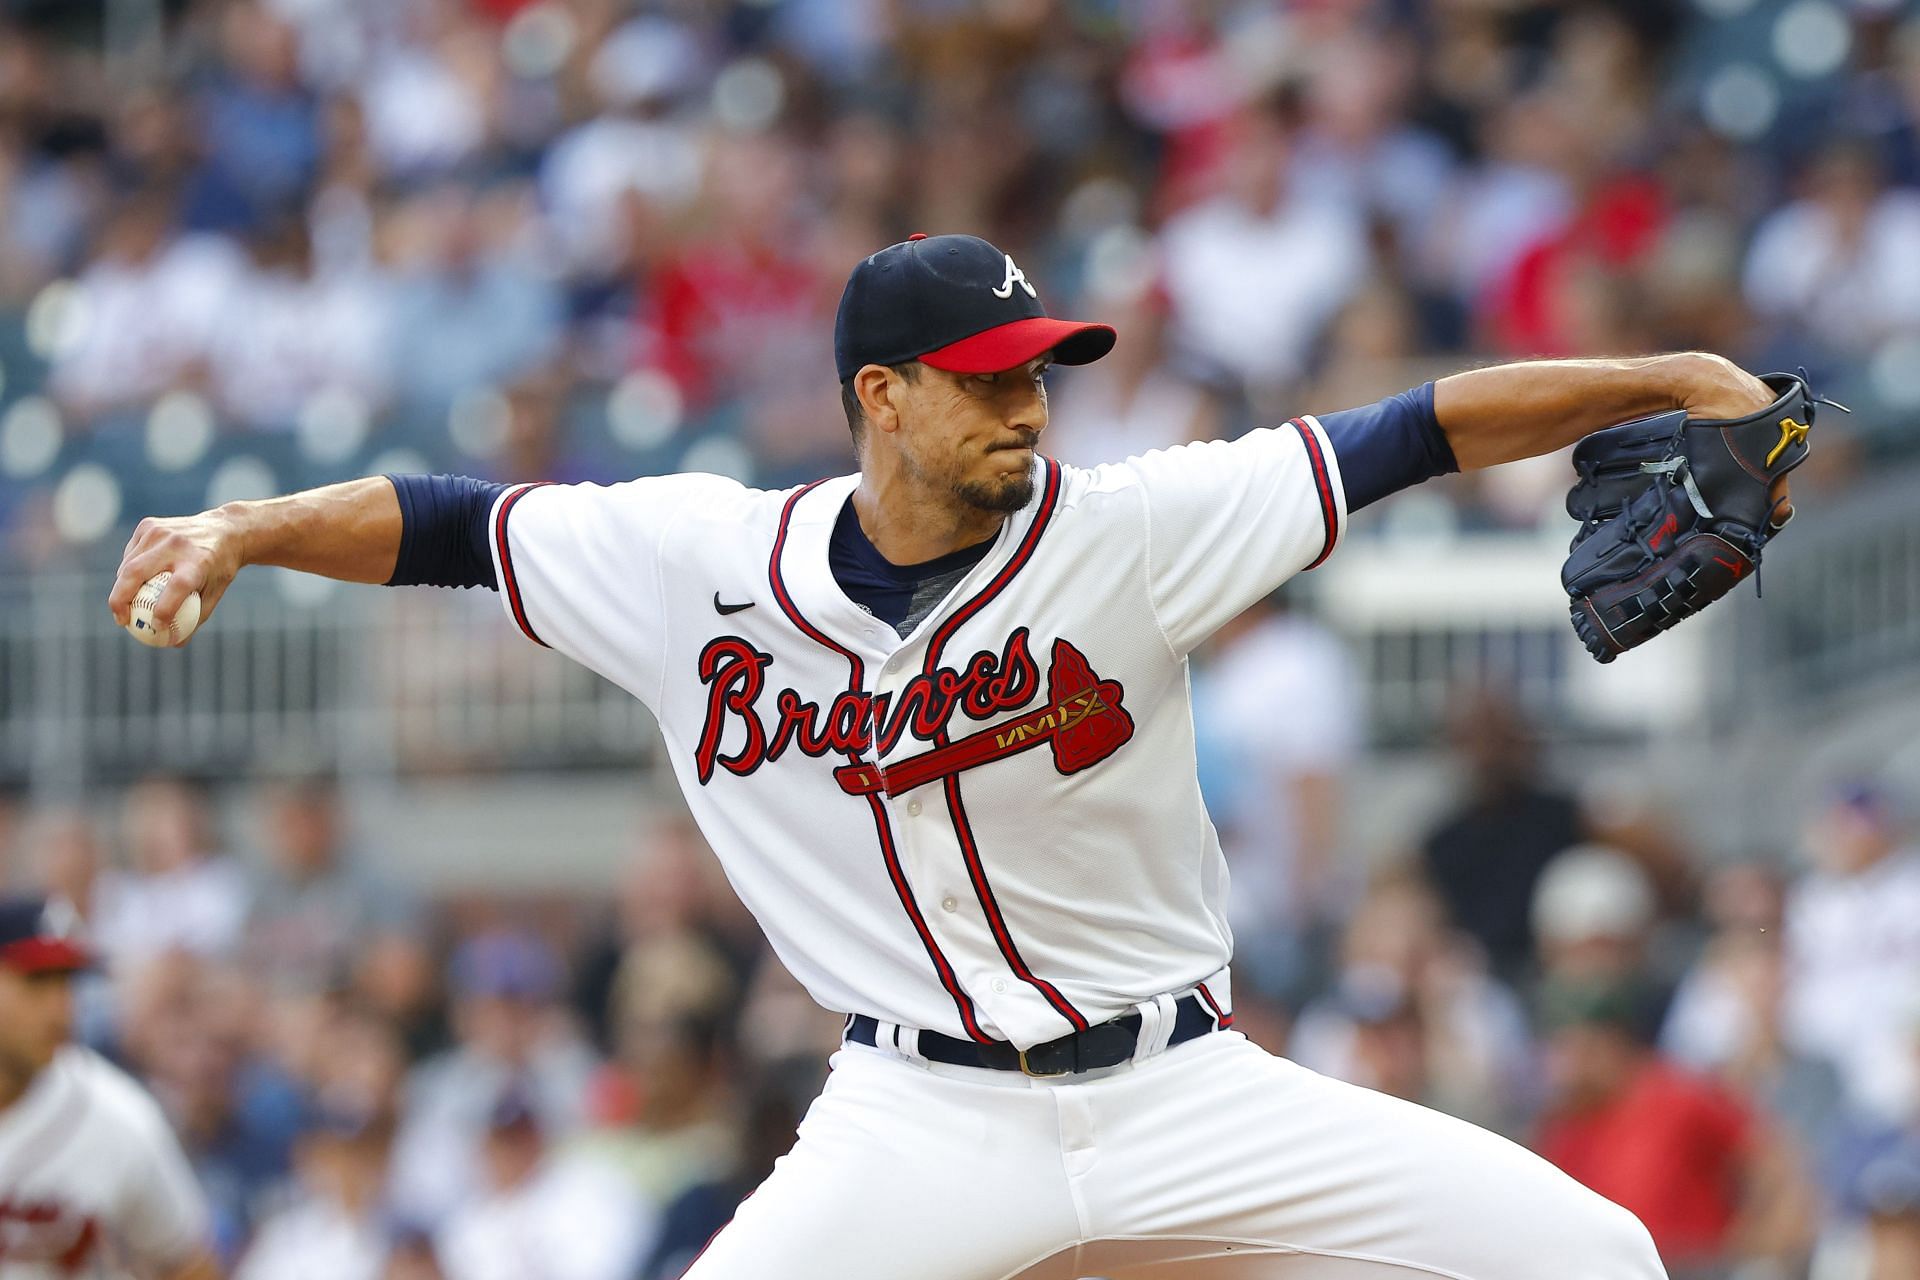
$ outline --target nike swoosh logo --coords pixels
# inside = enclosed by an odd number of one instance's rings
[[[736,604],[723,604],[716,591],[713,600],[714,608],[718,614],[724,616],[739,612],[753,607],[756,602],[752,601]]]

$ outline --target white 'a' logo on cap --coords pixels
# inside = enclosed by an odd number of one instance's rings
[[[1010,298],[1016,282],[1031,297],[1037,298],[1037,292],[1027,280],[1010,255],[1005,255],[1006,275],[1001,285],[992,289],[993,294],[997,297],[1004,299]]]

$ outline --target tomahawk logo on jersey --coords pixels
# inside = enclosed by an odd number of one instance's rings
[[[905,639],[851,601],[831,575],[827,543],[858,478],[850,475],[775,494],[701,474],[648,478],[613,486],[533,486],[507,490],[493,508],[493,551],[505,606],[523,631],[618,682],[656,711],[674,770],[730,878],[787,965],[824,1006],[960,1036],[1029,1046],[1107,1020],[1161,994],[1205,983],[1225,1006],[1227,870],[1198,792],[1185,667],[1188,653],[1223,622],[1332,550],[1346,519],[1340,477],[1321,424],[1308,417],[1229,441],[1192,444],[1085,471],[1037,458],[1033,501],[1006,521],[988,553]],[[717,616],[716,598],[759,607]]]

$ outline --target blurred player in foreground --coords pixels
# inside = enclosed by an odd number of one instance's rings
[[[159,1107],[130,1078],[90,1050],[68,1043],[73,1023],[71,977],[91,964],[90,952],[72,934],[78,918],[64,904],[34,897],[0,897],[0,1280],[51,1280],[73,1276],[97,1280],[215,1280],[220,1274],[206,1245],[207,1212],[191,1170]]]

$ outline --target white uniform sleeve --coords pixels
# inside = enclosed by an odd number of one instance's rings
[[[1137,474],[1147,504],[1148,590],[1169,643],[1177,653],[1186,654],[1224,623],[1299,571],[1316,566],[1330,553],[1345,528],[1346,506],[1334,454],[1316,420],[1305,417],[1278,427],[1257,429],[1235,440],[1197,443],[1149,453],[1124,464]]]
[[[209,1243],[210,1217],[206,1202],[188,1160],[158,1107],[142,1095],[135,1117],[134,1148],[129,1154],[123,1199],[115,1226],[126,1245],[146,1267],[163,1270],[177,1266]]]
[[[489,540],[503,605],[518,628],[537,643],[556,649],[610,679],[656,710],[663,671],[666,626],[662,547],[675,520],[692,506],[742,492],[737,481],[711,475],[687,474],[645,478],[614,485],[523,485],[508,489],[495,503],[489,521]]]

